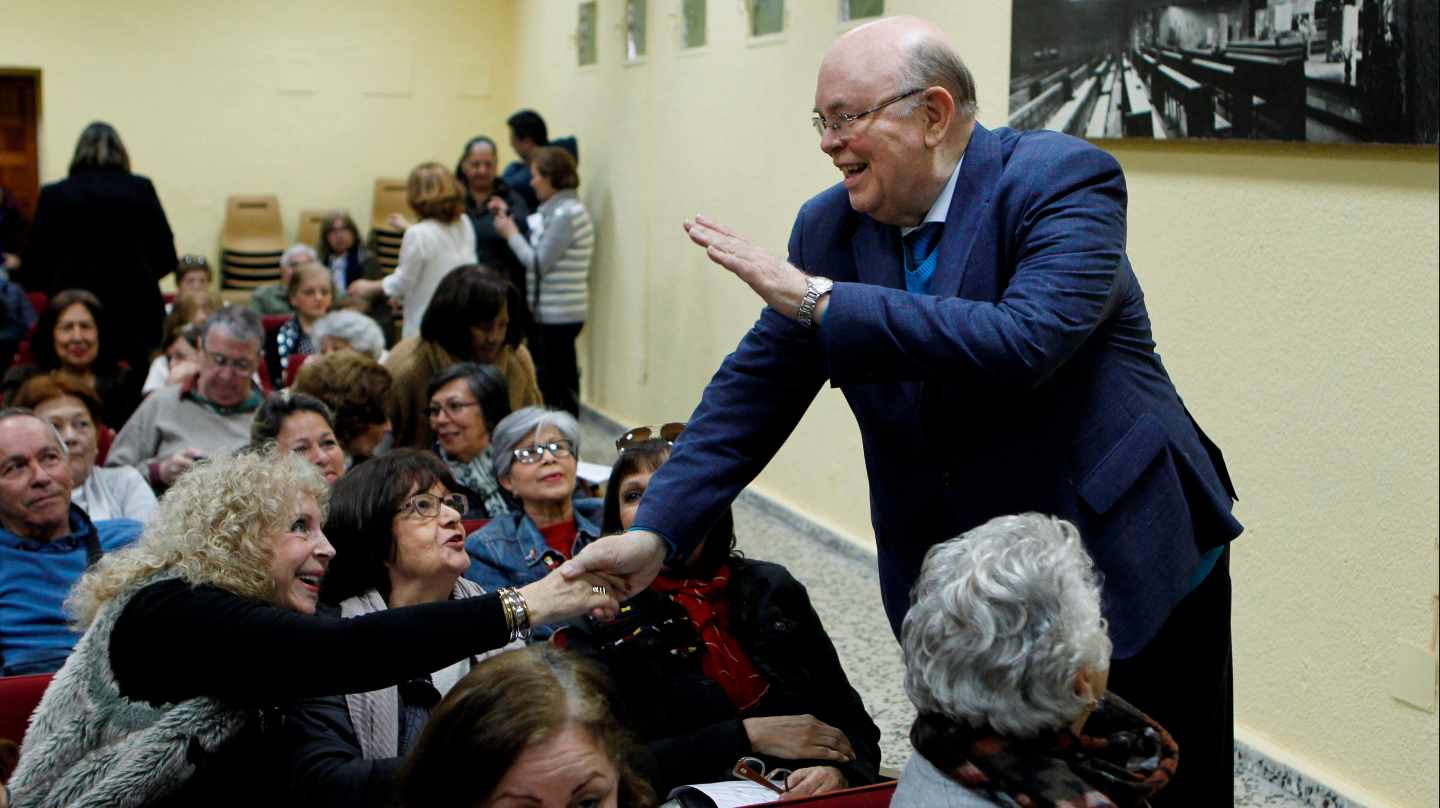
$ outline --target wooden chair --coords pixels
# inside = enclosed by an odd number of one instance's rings
[[[325,223],[337,211],[325,210],[306,210],[301,212],[297,232],[296,241],[314,247],[318,252],[320,248],[320,235]]]
[[[235,195],[227,198],[226,215],[221,237],[222,252],[256,257],[274,254],[277,258],[287,247],[281,220],[278,199],[273,195]]]
[[[372,235],[380,234],[398,240],[401,234],[390,226],[387,221],[390,213],[399,213],[411,222],[418,221],[418,215],[408,204],[406,197],[406,180],[382,178],[375,181],[372,208],[371,227]]]

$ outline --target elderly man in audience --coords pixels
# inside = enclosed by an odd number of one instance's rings
[[[471,361],[495,366],[505,378],[513,410],[542,403],[535,367],[527,347],[520,344],[521,332],[510,315],[521,303],[516,288],[494,269],[473,265],[454,269],[441,281],[421,322],[420,333],[397,344],[385,362],[395,381],[391,418],[396,445],[430,448],[436,437],[425,415],[429,403],[428,384],[436,373],[458,362]]]
[[[73,486],[72,503],[81,508],[94,520],[133,519],[143,523],[148,521],[156,508],[157,498],[144,478],[132,467],[99,468],[95,465],[98,453],[101,403],[91,390],[56,375],[46,375],[31,379],[21,386],[13,405],[30,409],[53,426],[61,436],[68,453],[68,463]]]
[[[252,415],[262,400],[251,378],[262,359],[263,331],[259,316],[253,310],[228,305],[207,319],[201,332],[200,369],[192,383],[164,387],[148,396],[116,437],[106,461],[107,466],[134,466],[158,492],[168,487],[197,460],[243,447],[249,440]]]
[[[287,248],[281,256],[280,265],[281,276],[278,283],[258,287],[251,292],[250,308],[263,315],[290,314],[294,311],[290,302],[289,284],[293,271],[301,265],[318,262],[317,253],[311,245],[296,243]]]
[[[388,414],[388,405],[392,384],[390,372],[370,357],[350,351],[341,351],[323,355],[307,362],[300,370],[291,388],[292,392],[308,394],[324,402],[333,414],[336,435],[345,454],[347,468],[384,452],[391,443],[391,426]]]
[[[0,409],[0,675],[49,672],[59,669],[79,638],[71,631],[62,605],[72,586],[102,555],[132,542],[141,532],[141,523],[131,520],[94,521],[71,501],[72,479],[65,444],[50,423],[24,408]]]
[[[380,327],[372,317],[352,309],[339,309],[331,312],[318,320],[310,329],[310,338],[318,345],[319,353],[326,354],[341,350],[351,350],[371,357],[377,361],[383,362],[388,354],[383,333]]]
[[[1100,577],[1073,524],[1053,517],[1031,513],[997,518],[932,548],[925,558],[902,629],[906,690],[919,712],[910,735],[918,753],[910,758],[892,803],[897,808],[940,806],[1045,805],[1124,806],[1141,804],[1167,783],[1177,765],[1177,747],[1163,728],[1117,696],[1106,692],[1112,645],[1101,610]]]

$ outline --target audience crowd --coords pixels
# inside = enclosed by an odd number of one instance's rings
[[[586,321],[595,228],[580,195],[575,139],[550,140],[542,117],[525,109],[508,119],[515,160],[500,173],[496,142],[482,134],[464,144],[455,170],[427,161],[409,173],[406,199],[420,220],[391,222],[404,231],[397,268],[386,275],[349,213],[330,213],[315,244],[294,244],[280,256],[280,280],[228,305],[204,256],[177,256],[154,186],[131,170],[117,131],[100,122],[84,129],[67,179],[46,188],[29,231],[0,188],[0,253],[4,258],[4,408],[0,410],[0,675],[54,674],[0,797],[0,805],[268,805],[280,793],[308,806],[657,805],[675,788],[759,771],[790,798],[881,782],[879,733],[802,584],[777,562],[741,556],[728,510],[694,551],[625,603],[604,573],[565,578],[556,570],[598,537],[631,529],[639,501],[685,424],[628,430],[601,498],[577,476],[580,448],[577,338]],[[1100,609],[1100,581],[1073,524],[1029,513],[993,521],[931,550],[903,626],[907,690],[920,711],[897,800],[913,805],[1135,804],[1165,784],[1178,752],[1163,728],[1105,689],[1110,647]],[[103,256],[89,239],[59,238],[76,224],[105,229]],[[158,281],[173,272],[175,293],[163,296]]]

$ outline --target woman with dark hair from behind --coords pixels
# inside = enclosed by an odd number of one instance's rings
[[[663,794],[680,785],[726,780],[730,769],[741,757],[755,757],[766,770],[784,769],[790,795],[801,796],[875,782],[880,760],[879,731],[846,676],[832,644],[801,583],[781,565],[743,558],[736,551],[732,513],[727,508],[693,555],[679,569],[664,571],[649,588],[628,601],[615,623],[563,628],[558,642],[600,660],[616,683],[632,725],[653,754],[659,770],[651,780]],[[684,425],[632,429],[616,443],[621,452],[612,470],[605,497],[603,531],[608,534],[628,529],[652,474],[668,459],[671,443]]]
[[[66,179],[42,187],[30,235],[22,255],[22,283],[28,289],[54,295],[63,289],[86,289],[104,301],[112,313],[117,355],[137,371],[145,369],[161,339],[165,310],[158,282],[177,267],[173,235],[153,185],[147,178],[131,173],[129,155],[113,126],[95,121],[81,133]]]
[[[291,389],[295,392],[309,394],[325,402],[334,415],[335,432],[345,456],[347,468],[383,453],[391,443],[391,428],[388,413],[392,384],[391,374],[371,357],[346,350],[323,355],[307,362],[300,370]]]
[[[534,364],[527,348],[520,344],[521,334],[509,315],[520,303],[515,287],[494,269],[471,264],[454,269],[442,279],[422,320],[419,335],[403,340],[392,349],[385,363],[394,378],[391,419],[395,445],[429,449],[436,437],[426,417],[429,381],[440,371],[462,360],[493,365],[506,380],[512,410],[542,403]]]
[[[429,404],[427,411],[428,422],[437,435],[434,451],[446,464],[460,486],[458,492],[466,495],[470,506],[463,519],[491,519],[512,511],[512,503],[493,473],[492,428],[510,414],[508,391],[504,378],[495,367],[465,361],[452,366],[435,375],[428,386]]]
[[[521,804],[537,808],[618,808],[648,808],[656,803],[654,792],[631,767],[634,753],[631,741],[614,714],[614,693],[602,672],[586,660],[549,645],[536,645],[490,657],[475,667],[437,707],[401,777],[401,801],[405,808],[471,808],[481,806]]]
[[[139,402],[142,377],[133,367],[121,365],[118,347],[121,338],[108,317],[106,309],[91,291],[68,289],[55,296],[44,313],[39,316],[31,342],[33,364],[11,367],[5,375],[4,384],[7,400],[26,380],[43,373],[56,373],[71,383],[94,391],[104,405],[106,425],[118,430],[132,414]]]

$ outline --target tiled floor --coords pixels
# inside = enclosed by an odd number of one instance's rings
[[[862,696],[882,734],[883,765],[902,768],[910,753],[908,730],[916,712],[901,687],[903,671],[898,647],[881,607],[878,579],[873,560],[857,548],[832,546],[759,497],[742,495],[734,510],[739,550],[748,556],[784,564],[807,588],[813,603],[835,645],[848,676]],[[1243,808],[1286,808],[1308,804],[1255,777],[1236,776],[1236,806]],[[610,464],[614,457],[612,428],[591,416],[582,421],[582,458],[594,462]]]

